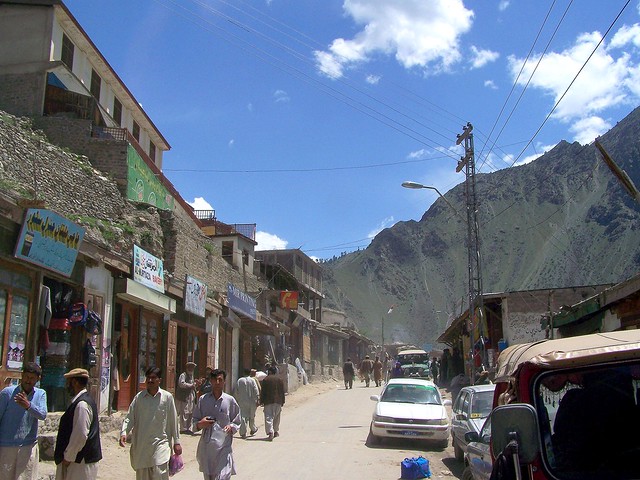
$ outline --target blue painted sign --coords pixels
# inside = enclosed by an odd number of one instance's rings
[[[84,236],[84,229],[62,216],[52,211],[44,209],[28,209],[22,227],[16,246],[14,255],[15,257],[59,273],[67,277],[71,275],[76,261],[80,245]]]
[[[234,311],[256,320],[256,300],[245,292],[229,282],[227,286],[228,302],[228,306]]]
[[[165,292],[164,281],[163,261],[134,244],[133,275],[134,281],[138,282],[148,287],[163,293]]]

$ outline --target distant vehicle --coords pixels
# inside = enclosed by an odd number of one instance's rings
[[[495,388],[495,384],[481,385],[469,386],[462,388],[453,405],[451,422],[452,426],[451,431],[453,445],[456,459],[460,461],[463,461],[467,445],[465,438],[466,433],[472,431],[478,433],[491,412],[493,404],[493,396]]]
[[[424,364],[429,365],[429,355],[426,351],[419,349],[409,349],[407,350],[403,350],[399,352],[396,357],[396,361],[400,362],[401,365],[418,364]]]
[[[462,480],[488,480],[492,472],[493,462],[490,449],[491,433],[491,415],[485,421],[479,432],[471,431],[465,435],[465,441],[467,444],[467,448],[464,454],[465,470],[463,471]]]
[[[371,395],[371,400],[377,401],[371,422],[369,439],[372,444],[378,443],[383,438],[409,438],[434,442],[443,449],[447,446],[450,433],[450,421],[445,406],[452,404],[450,400],[443,401],[437,386],[432,382],[424,379],[402,378],[389,379],[381,395]]]
[[[510,346],[501,353],[497,362],[494,408],[491,414],[491,454],[495,460],[510,442],[517,441],[519,459],[517,463],[530,480],[618,480],[638,478],[638,457],[640,453],[640,437],[635,426],[640,425],[640,330],[635,329],[585,335]]]

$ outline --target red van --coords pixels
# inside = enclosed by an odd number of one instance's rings
[[[639,479],[640,472],[640,330],[628,330],[587,335],[511,346],[502,352],[498,360],[493,411],[491,415],[491,450],[495,469],[501,469],[505,479],[606,480]]]

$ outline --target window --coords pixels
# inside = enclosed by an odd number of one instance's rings
[[[101,79],[97,72],[92,69],[90,84],[90,91],[92,95],[96,100],[100,101],[101,83]]]
[[[121,127],[122,119],[122,105],[120,101],[116,98],[114,96],[113,111],[113,118],[117,125]]]
[[[133,137],[139,142],[140,138],[140,126],[135,121],[133,122],[132,133]]]
[[[70,70],[74,70],[73,69],[74,45],[68,37],[63,33],[62,46],[61,56],[61,60]]]
[[[233,241],[223,241],[222,244],[222,258],[226,260],[229,264],[233,265]]]
[[[31,278],[27,275],[7,270],[0,269],[0,366],[10,370],[21,371],[26,344],[27,330],[29,315],[29,294],[32,284]]]
[[[156,148],[153,142],[150,139],[149,144],[149,156],[151,159],[151,160],[155,162],[156,156]]]
[[[158,366],[161,359],[158,342],[159,341],[158,332],[162,330],[159,327],[162,316],[143,310],[139,330],[139,354],[138,361],[139,383],[145,383],[146,376],[145,373],[150,366]]]

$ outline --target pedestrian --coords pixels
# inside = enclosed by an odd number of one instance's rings
[[[366,387],[370,387],[371,374],[373,370],[373,363],[368,355],[366,355],[364,360],[360,363],[360,372],[362,373],[363,377]]]
[[[354,365],[350,358],[347,358],[347,361],[343,365],[343,374],[345,386],[345,389],[353,389],[353,382],[355,374],[355,370]]]
[[[256,369],[251,369],[250,372],[250,376],[256,384],[259,392],[260,394],[261,388],[261,384],[259,379],[258,378]]]
[[[255,423],[255,417],[256,411],[260,398],[260,393],[255,380],[250,375],[252,369],[244,369],[245,376],[238,378],[235,397],[239,405],[241,414],[240,435],[242,438],[246,438],[247,432],[247,424],[249,425],[250,435],[253,436],[259,430]]]
[[[54,459],[57,466],[56,473],[56,480],[93,480],[97,479],[98,463],[102,457],[98,411],[94,400],[87,390],[89,374],[86,369],[76,368],[63,375],[66,380],[66,387],[72,398],[69,406],[60,418],[54,453]]]
[[[37,438],[38,420],[44,420],[47,414],[47,403],[46,392],[42,389],[35,387],[41,376],[41,367],[34,362],[28,362],[23,367],[20,385],[6,387],[0,393],[0,470],[3,474],[2,478],[8,480],[36,480],[38,476],[39,455]]]
[[[212,386],[210,376],[212,371],[214,367],[208,366],[205,369],[205,377],[200,380],[200,386],[198,394],[198,398],[207,393],[210,393],[212,390]]]
[[[181,373],[178,379],[176,391],[175,402],[179,418],[180,428],[180,433],[192,435],[192,415],[196,400],[196,391],[199,385],[194,376],[195,369],[197,364],[190,361],[185,364],[185,371]]]
[[[277,376],[277,368],[272,366],[268,370],[268,375],[262,381],[262,385],[260,403],[264,406],[265,428],[269,442],[279,435],[279,428],[281,417],[281,410],[285,402],[284,383],[282,379]]]
[[[436,357],[433,357],[430,367],[431,374],[433,378],[434,384],[435,382],[438,386],[439,384],[439,368],[438,361]]]
[[[373,368],[374,380],[377,387],[381,386],[382,380],[383,363],[380,360],[378,356],[376,356],[373,364]]]
[[[120,446],[125,447],[128,434],[132,433],[130,455],[131,466],[136,472],[136,480],[166,480],[170,477],[168,465],[172,450],[177,455],[182,455],[182,450],[179,437],[177,413],[173,397],[169,392],[160,388],[162,372],[160,368],[151,365],[145,373],[146,379],[146,389],[139,392],[134,398],[129,407],[128,412],[123,423],[119,442]]]
[[[440,381],[440,386],[444,387],[448,387],[450,378],[449,371],[451,357],[449,349],[445,347],[440,363],[439,373]],[[456,400],[453,397],[452,400]]]
[[[403,372],[401,363],[397,360],[394,367],[391,371],[390,376],[392,378],[401,378],[404,376],[404,372]]]
[[[232,442],[233,436],[238,430],[241,422],[239,405],[231,395],[223,393],[227,373],[223,370],[215,369],[211,374],[212,392],[201,397],[193,412],[193,422],[195,431],[204,430],[198,443],[196,457],[200,468],[205,480],[228,480],[231,476],[236,474],[232,451]]]

